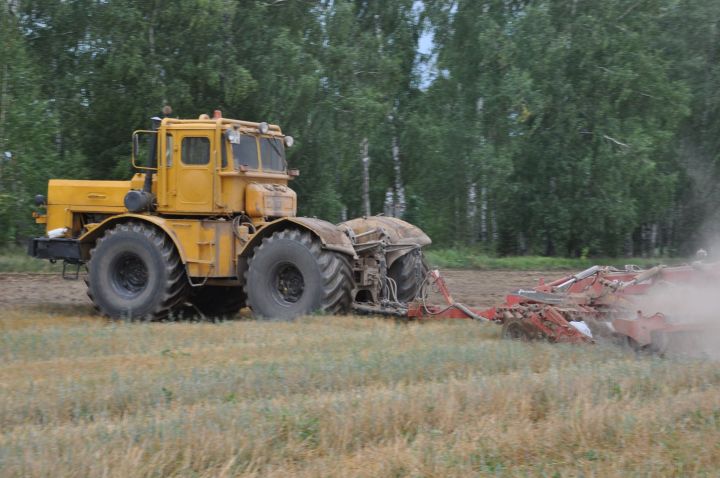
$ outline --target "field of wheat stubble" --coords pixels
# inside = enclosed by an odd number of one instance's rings
[[[227,476],[714,476],[720,468],[720,363],[693,359],[640,356],[614,345],[572,346],[501,341],[498,326],[469,322],[401,323],[384,319],[316,316],[290,322],[239,320],[216,323],[115,323],[92,314],[87,304],[48,279],[36,281],[51,289],[36,302],[6,293],[0,314],[0,476],[216,477]],[[451,281],[473,282],[479,290],[460,293],[484,298],[483,287],[504,287],[487,272],[449,274]],[[15,290],[32,292],[35,276],[15,277]]]

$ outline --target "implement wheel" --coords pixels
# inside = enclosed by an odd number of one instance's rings
[[[527,323],[522,319],[511,319],[507,320],[503,323],[501,335],[503,339],[509,340],[522,341],[526,342],[534,339],[536,334],[530,330]]]
[[[257,316],[273,319],[290,319],[315,312],[323,312],[331,314],[339,314],[347,312],[350,306],[353,283],[351,267],[347,257],[340,253],[322,249],[320,242],[308,232],[296,230],[284,230],[275,233],[263,240],[250,259],[245,277],[245,289],[248,305]]]
[[[421,249],[416,249],[395,260],[392,264],[388,271],[388,276],[394,280],[397,285],[397,301],[406,303],[411,301],[417,297],[429,270],[422,253]]]
[[[141,222],[129,222],[120,224],[109,230],[99,239],[91,252],[91,257],[88,266],[88,295],[101,313],[112,318],[141,319],[162,319],[170,315],[181,306],[187,294],[188,283],[183,265],[172,241],[159,229]]]

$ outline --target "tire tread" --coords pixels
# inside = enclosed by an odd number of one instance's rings
[[[161,292],[162,298],[144,318],[155,320],[164,319],[172,315],[176,308],[184,302],[189,290],[189,283],[187,279],[185,269],[175,245],[163,231],[151,225],[137,221],[130,221],[119,224],[108,230],[96,241],[95,245],[90,251],[90,260],[88,264],[88,274],[85,280],[87,287],[87,293],[97,311],[106,316],[116,318],[110,311],[104,309],[95,299],[90,286],[93,280],[91,269],[92,261],[97,252],[102,250],[102,243],[109,238],[120,233],[131,233],[143,237],[156,248],[164,260],[167,278]]]
[[[346,256],[340,253],[324,249],[319,242],[311,233],[295,229],[287,229],[276,232],[269,236],[264,238],[256,249],[248,262],[248,266],[245,272],[245,294],[247,298],[247,305],[253,310],[253,301],[249,289],[249,283],[248,279],[253,268],[254,258],[261,254],[276,241],[287,240],[296,242],[304,246],[311,253],[319,267],[322,281],[321,289],[322,295],[320,302],[319,312],[335,315],[347,313],[350,308],[353,283],[353,276],[350,262]]]

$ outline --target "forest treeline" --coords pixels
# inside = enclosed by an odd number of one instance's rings
[[[35,231],[30,218],[33,194],[45,192],[48,177],[111,179],[130,177],[130,132],[149,126],[149,119],[168,103],[179,117],[193,117],[219,108],[228,117],[276,123],[297,139],[288,159],[302,174],[293,184],[299,195],[299,213],[337,221],[371,212],[399,215],[423,228],[438,245],[479,247],[498,254],[595,255],[683,254],[705,246],[720,228],[719,147],[720,137],[720,2],[703,0],[330,0],[308,1],[296,0],[4,0],[0,29],[0,243],[20,242]],[[362,200],[363,158],[369,158],[369,198]]]

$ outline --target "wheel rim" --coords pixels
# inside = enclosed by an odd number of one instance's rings
[[[276,270],[275,279],[275,287],[272,289],[274,297],[282,303],[291,304],[297,303],[301,298],[304,292],[305,284],[303,276],[299,269],[294,265],[289,263],[279,264]]]
[[[524,341],[528,339],[527,335],[521,326],[517,323],[512,323],[507,326],[505,333],[505,338],[512,340],[520,340]]]
[[[129,252],[124,252],[115,260],[111,270],[111,278],[113,285],[119,293],[126,297],[137,297],[147,286],[149,278],[147,265],[137,254]]]

